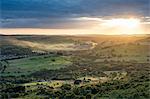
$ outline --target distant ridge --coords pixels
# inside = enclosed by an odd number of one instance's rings
[[[41,35],[35,34],[0,34],[0,36],[150,36],[150,34],[116,34],[112,35],[102,34],[76,34],[70,35],[66,34],[58,35],[48,35],[42,34],[44,35],[39,34]]]

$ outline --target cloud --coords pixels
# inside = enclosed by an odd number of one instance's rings
[[[41,28],[45,29],[43,28],[56,29],[72,29],[72,28],[76,29],[87,28],[91,28],[99,23],[97,21],[89,20],[78,20],[78,18],[40,18],[42,19],[29,18],[25,19],[27,18],[19,18],[17,19],[1,19],[2,24],[1,25],[2,28]]]
[[[128,15],[145,16],[149,16],[149,0],[1,0],[1,20],[2,20],[1,24],[1,28],[74,28],[87,27],[91,27],[90,24],[93,25],[97,24],[97,22],[93,20],[88,21],[86,20],[73,20],[82,17],[97,17],[95,18],[103,17],[107,17],[124,16]]]

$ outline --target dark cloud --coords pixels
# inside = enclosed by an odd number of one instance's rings
[[[22,19],[3,19],[1,20],[2,24],[2,27],[5,28],[5,27],[8,28],[32,28],[30,27],[35,28],[45,28],[60,29],[71,28],[69,29],[73,28],[76,29],[80,28],[78,29],[83,28],[89,28],[99,23],[97,21],[87,20],[78,20],[70,18],[48,18],[50,19],[46,18],[43,18],[39,20],[40,19],[34,19],[30,18],[32,19],[27,18],[29,19],[23,18],[25,19],[20,18]]]
[[[14,28],[28,27],[35,28],[35,27],[40,28],[54,28],[58,27],[59,28],[73,28],[78,26],[80,27],[81,22],[73,20],[69,20],[72,18],[83,17],[100,17],[113,16],[126,15],[130,14],[142,16],[149,16],[149,4],[150,6],[149,0],[1,0],[1,18],[3,21],[2,26],[3,28],[7,27]],[[6,20],[10,20],[9,22]]]

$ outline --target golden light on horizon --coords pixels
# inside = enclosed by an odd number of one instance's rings
[[[134,18],[130,19],[125,19],[121,18],[117,19],[105,20],[106,21],[102,24],[110,27],[118,26],[116,27],[122,27],[131,28],[135,28],[139,26],[140,24],[140,20],[138,19],[132,19]]]

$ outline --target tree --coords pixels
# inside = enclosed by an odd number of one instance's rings
[[[75,98],[75,94],[73,93],[67,93],[64,98],[65,99],[71,99]]]
[[[53,62],[57,61],[55,59],[51,59],[52,63]]]
[[[71,85],[69,84],[63,84],[61,87],[62,90],[71,90]]]
[[[92,99],[92,94],[87,94],[86,97],[86,99]]]
[[[9,62],[6,60],[4,60],[0,62],[0,67],[1,73],[5,73],[4,72],[6,69],[8,65],[9,67]]]

